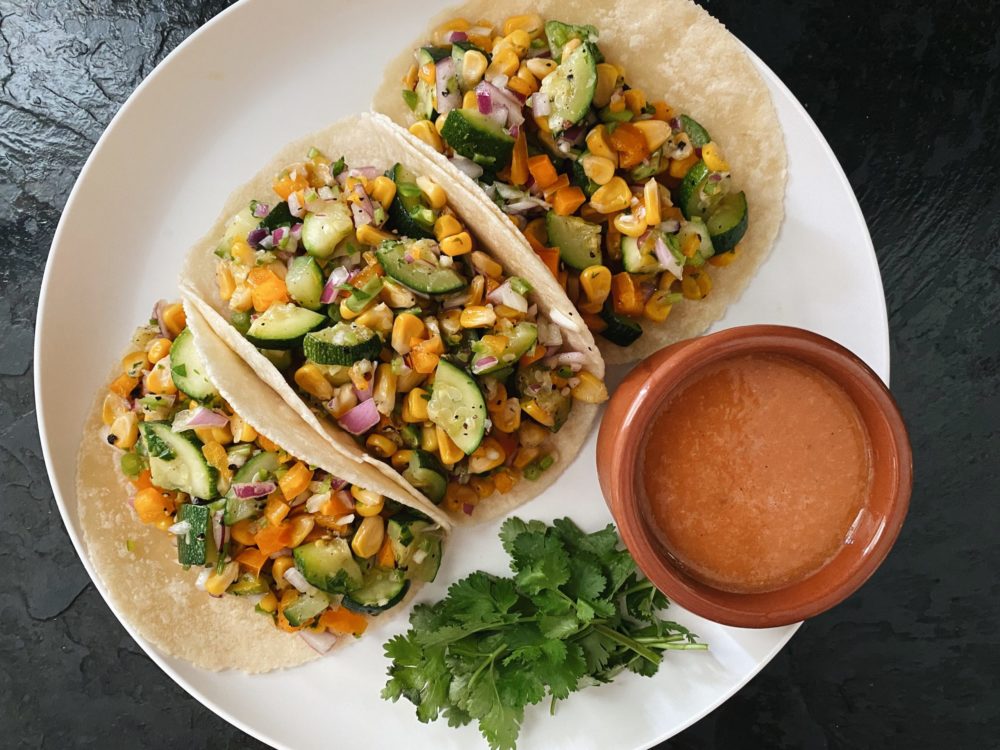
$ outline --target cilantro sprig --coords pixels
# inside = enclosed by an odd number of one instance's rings
[[[425,723],[443,716],[452,727],[475,722],[493,750],[514,750],[527,707],[550,697],[553,713],[557,701],[586,686],[610,682],[625,669],[648,677],[656,672],[666,650],[706,650],[694,634],[676,623],[660,619],[657,613],[668,605],[668,599],[638,572],[634,560],[622,547],[613,525],[587,535],[566,517],[551,524],[511,518],[504,523],[499,536],[511,559],[512,577],[499,577],[479,571],[451,585],[443,601],[415,606],[410,618],[410,630],[385,644],[385,655],[392,660],[382,697],[396,702],[401,696],[415,704],[418,719]]]

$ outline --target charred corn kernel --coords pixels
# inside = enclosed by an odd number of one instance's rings
[[[472,240],[470,234],[466,231],[463,231],[440,240],[440,245],[442,252],[449,256],[453,257],[463,255],[472,251]]]
[[[412,90],[415,88],[418,81],[418,68],[416,64],[411,64],[406,73],[401,80],[405,89]]]
[[[614,176],[616,165],[612,160],[604,156],[601,156],[591,153],[586,155],[582,159],[582,164],[584,172],[588,178],[597,184],[602,186],[607,184]]]
[[[670,125],[666,122],[656,119],[651,120],[642,120],[633,123],[634,127],[639,130],[645,139],[648,148],[651,153],[659,149],[670,137],[672,133]],[[626,92],[626,95],[632,92]]]
[[[463,328],[488,328],[495,324],[497,319],[496,313],[491,307],[483,306],[471,306],[465,308],[461,314],[461,324]]]
[[[454,31],[467,32],[471,27],[470,22],[463,18],[455,18],[447,21],[442,24],[435,29],[432,34],[432,39],[436,45],[442,46],[451,42],[450,33]]]
[[[271,572],[276,586],[279,590],[283,590],[291,586],[285,579],[284,575],[286,571],[294,566],[294,560],[292,556],[286,555],[273,560]]]
[[[383,302],[371,307],[358,316],[356,322],[378,333],[384,338],[389,336],[394,324],[393,314],[390,308]]]
[[[408,354],[411,348],[411,340],[415,338],[423,338],[426,328],[422,320],[418,317],[410,313],[403,313],[395,317],[393,324],[391,338],[391,346],[398,354]]]
[[[739,252],[739,246],[737,245],[733,250],[712,256],[708,262],[715,267],[724,267],[730,265],[736,258]]]
[[[453,513],[461,512],[465,510],[465,506],[474,506],[478,503],[479,497],[475,490],[471,487],[466,485],[461,485],[455,482],[450,482],[447,487],[445,498],[443,502],[445,509]]]
[[[177,393],[177,388],[173,381],[170,370],[161,364],[156,365],[146,376],[146,389],[152,393],[159,395],[172,395]]]
[[[480,499],[484,499],[494,493],[495,489],[494,480],[490,477],[480,477],[476,476],[470,478],[468,486],[472,488]]]
[[[450,466],[456,463],[466,456],[465,454],[440,427],[435,425],[435,429],[438,449],[438,453],[443,463]]]
[[[172,337],[176,337],[186,326],[186,316],[182,304],[178,303],[174,303],[166,307],[162,312],[163,322],[168,332]]]
[[[230,563],[226,564],[222,571],[218,573],[212,573],[205,582],[205,591],[212,596],[222,596],[230,585],[235,581],[239,571],[239,564],[232,560]]]
[[[659,184],[654,178],[650,178],[643,188],[643,198],[645,210],[645,219],[648,225],[655,226],[661,222],[661,200]]]
[[[232,297],[236,289],[236,283],[231,270],[226,263],[221,263],[217,266],[216,273],[217,284],[220,297],[224,302],[228,302]]]
[[[166,338],[155,338],[149,346],[148,354],[148,358],[150,362],[155,364],[169,354],[172,343],[170,339]]]
[[[297,461],[281,478],[278,483],[280,489],[285,498],[290,502],[309,488],[309,485],[313,478],[314,474],[303,461]]]
[[[618,160],[617,151],[613,148],[605,125],[601,124],[593,128],[588,134],[586,138],[587,147],[591,154],[603,157],[609,159],[617,168]]]
[[[540,447],[551,433],[536,422],[528,421],[522,422],[518,431],[518,438],[521,445],[527,447]]]
[[[621,213],[615,216],[613,223],[616,229],[622,234],[630,237],[637,238],[641,237],[646,231],[648,226],[645,217],[629,213]]]
[[[379,414],[390,415],[395,407],[396,393],[396,375],[393,371],[391,364],[383,363],[377,366],[374,381],[373,397]]]
[[[503,464],[506,458],[506,451],[494,437],[486,437],[469,458],[468,466],[470,473],[477,474],[485,473]]]
[[[487,254],[481,251],[474,251],[471,256],[471,261],[473,266],[478,272],[482,273],[491,278],[499,279],[503,273],[503,269],[500,264],[491,259]]]
[[[156,524],[166,519],[171,521],[176,508],[175,497],[173,493],[165,491],[152,487],[138,491],[133,502],[133,506],[139,518],[143,523]]]
[[[487,80],[492,80],[500,75],[512,76],[517,72],[520,62],[519,58],[515,50],[509,46],[504,45],[494,55],[492,60],[486,69],[485,76]]]
[[[509,492],[514,486],[516,482],[516,478],[513,472],[505,468],[497,470],[492,476],[493,483],[496,491],[502,493]]]
[[[391,461],[392,466],[398,471],[402,471],[407,468],[413,455],[413,451],[408,449],[402,449],[393,454]]]
[[[597,312],[602,308],[610,292],[612,276],[610,271],[605,265],[592,265],[582,271],[579,278],[580,286],[586,298],[586,302],[590,311]]]
[[[632,195],[627,183],[621,177],[615,176],[606,184],[598,189],[590,199],[590,204],[598,211],[604,214],[608,214],[624,210],[629,207]]]
[[[434,228],[434,234],[439,243],[446,238],[462,233],[464,229],[463,225],[453,215],[443,214],[435,221]],[[471,241],[470,243],[470,251],[471,249]]]
[[[669,291],[665,290],[658,290],[651,295],[649,300],[645,304],[643,312],[644,317],[655,322],[663,322],[669,316],[672,306],[668,299]]]
[[[394,181],[384,175],[380,175],[373,181],[370,191],[371,197],[379,202],[385,210],[388,208],[395,196],[396,192],[396,185]]]
[[[149,361],[145,351],[135,351],[124,356],[121,361],[122,372],[130,377],[139,377],[145,369]]]
[[[696,254],[700,247],[701,243],[700,237],[694,233],[687,236],[681,244],[681,250],[684,256],[691,259]]]
[[[558,66],[554,60],[546,58],[532,58],[525,61],[525,64],[530,72],[539,80],[544,78],[555,70]]]
[[[516,30],[522,30],[526,32],[531,39],[536,38],[541,35],[544,28],[544,23],[541,17],[537,14],[523,14],[509,17],[505,20],[502,28],[505,35],[509,35]]]
[[[436,426],[430,423],[425,423],[421,429],[421,433],[420,446],[422,450],[432,453],[438,452],[438,441],[437,436],[438,432]]]
[[[644,93],[638,89],[631,89],[624,92],[623,96],[625,105],[634,115],[638,116],[646,106],[647,101]]]
[[[273,592],[268,591],[259,601],[257,605],[261,610],[267,613],[274,613],[278,606],[278,600],[276,596]]]
[[[618,86],[619,72],[617,68],[613,65],[608,63],[600,63],[596,66],[597,78],[593,100],[594,106],[599,108],[607,106],[610,103],[612,95]]]
[[[576,375],[579,381],[577,385],[571,388],[571,393],[576,400],[594,404],[605,402],[608,398],[608,392],[605,383],[588,371],[581,371]]]
[[[397,451],[398,447],[395,442],[383,435],[379,434],[372,434],[366,440],[365,444],[369,451],[380,458],[389,458]]]
[[[446,114],[439,115],[434,122],[435,128],[439,134],[443,133],[443,129],[445,125],[447,119],[448,113],[444,113]]]
[[[429,394],[425,389],[419,388],[414,388],[407,396],[405,404],[404,422],[421,423],[428,420],[428,411],[427,407],[429,398]]]
[[[333,395],[333,387],[326,379],[321,371],[315,364],[307,362],[297,370],[294,375],[294,379],[297,385],[312,396],[322,401],[326,401],[331,399]]]
[[[457,308],[453,308],[442,312],[437,316],[441,328],[447,336],[456,336],[461,330],[461,325],[460,321],[461,315],[461,310]]]
[[[537,80],[533,84],[523,78],[518,76],[514,76],[509,79],[507,84],[507,88],[524,98],[531,96],[538,88]]]
[[[547,427],[553,427],[555,423],[554,416],[543,407],[536,401],[536,400],[532,399],[522,403],[522,409],[533,419],[539,423]]]
[[[425,197],[429,206],[434,210],[438,210],[444,207],[447,201],[447,196],[444,189],[434,181],[425,176],[420,176],[416,178],[416,183]]]
[[[444,150],[442,138],[432,123],[426,120],[421,120],[410,125],[409,132],[440,153]]]
[[[253,266],[255,262],[255,253],[245,239],[241,237],[233,241],[230,247],[230,257],[237,263],[244,266]]]
[[[366,517],[376,515],[381,512],[384,505],[384,500],[382,495],[373,491],[361,488],[356,485],[352,485],[350,492],[354,499],[355,503],[355,510],[361,515]]]
[[[383,543],[385,532],[384,520],[376,514],[364,518],[355,533],[351,543],[352,550],[359,558],[366,559],[376,554]]]
[[[523,469],[538,457],[541,451],[538,447],[529,447],[521,446],[518,450],[512,462],[513,466],[518,469]]]
[[[356,234],[358,241],[365,245],[378,246],[380,243],[394,237],[389,233],[381,230],[371,224],[365,224],[357,229]]]
[[[114,437],[114,443],[115,447],[127,450],[134,446],[138,438],[138,418],[135,412],[129,411],[115,418],[110,427],[110,435]]]
[[[708,168],[714,172],[727,172],[731,169],[724,157],[720,147],[714,142],[709,142],[702,147],[702,158]]]
[[[102,422],[107,426],[111,426],[118,417],[126,413],[130,410],[129,402],[124,398],[115,393],[108,393],[105,398],[102,407]]]

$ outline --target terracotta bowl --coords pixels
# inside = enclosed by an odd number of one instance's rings
[[[878,376],[854,354],[829,339],[801,329],[781,326],[757,325],[730,329],[670,346],[645,359],[626,378],[612,396],[600,427],[597,448],[597,465],[602,491],[626,545],[642,570],[669,598],[692,612],[727,625],[758,628],[789,624],[817,615],[847,598],[875,572],[896,540],[907,511],[912,485],[912,456],[906,429],[894,400]],[[833,559],[813,575],[775,591],[747,594],[722,591],[689,576],[673,559],[658,540],[639,502],[642,480],[639,473],[642,439],[665,396],[692,372],[721,359],[747,353],[777,353],[816,367],[841,385],[857,406],[871,440],[873,473],[870,498],[850,539]]]

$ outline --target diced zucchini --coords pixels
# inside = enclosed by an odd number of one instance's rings
[[[527,322],[519,322],[513,330],[507,333],[508,343],[505,349],[497,358],[497,362],[490,366],[480,368],[475,365],[477,361],[488,356],[493,356],[479,340],[472,342],[472,349],[474,356],[472,361],[473,371],[476,375],[491,374],[513,365],[525,354],[534,347],[537,340],[538,329],[536,324]]]
[[[624,347],[634,343],[643,333],[641,326],[635,321],[614,312],[610,305],[606,305],[599,314],[607,327],[599,334],[612,343]]]
[[[227,589],[227,593],[239,596],[244,596],[266,594],[269,589],[267,583],[263,579],[248,572],[243,572]]]
[[[382,343],[378,334],[368,327],[352,322],[340,322],[331,327],[306,334],[303,343],[303,350],[307,359],[323,365],[349,365],[361,360],[371,360],[377,358],[382,348]]]
[[[405,479],[432,502],[436,504],[441,502],[446,494],[447,482],[445,471],[433,454],[419,449],[413,449],[409,464],[402,474]]]
[[[549,44],[549,48],[553,59],[557,62],[561,62],[562,50],[566,43],[573,39],[578,39],[582,42],[596,43],[599,33],[596,27],[589,25],[573,25],[554,20],[550,20],[545,23],[545,34]],[[597,61],[603,62],[603,55]]]
[[[338,244],[354,232],[354,228],[351,210],[344,201],[337,200],[325,201],[322,211],[314,213],[307,213],[303,221],[301,240],[306,252],[315,257],[325,259],[333,255]]]
[[[565,395],[553,384],[550,370],[541,363],[537,363],[526,367],[519,367],[515,379],[522,405],[533,400],[553,418],[553,424],[548,428],[555,433],[562,427],[569,415],[572,407],[572,400],[570,396]]]
[[[310,584],[328,593],[335,594],[343,594],[356,588],[362,584],[362,571],[354,558],[347,540],[340,538],[326,540],[322,539],[295,548],[293,554],[296,567]]]
[[[200,356],[196,348],[193,335],[188,327],[180,332],[171,345],[170,352],[171,375],[174,383],[178,389],[191,398],[201,402],[207,401],[217,395],[216,389],[208,378]]]
[[[735,248],[746,232],[748,225],[748,210],[746,198],[744,192],[729,193],[721,199],[706,221],[710,236],[712,245],[716,253],[725,253]]]
[[[697,148],[701,148],[711,141],[711,137],[705,128],[692,118],[683,113],[679,118],[682,130],[687,133],[693,146]]]
[[[292,304],[291,303],[273,305],[253,321],[246,335],[247,339],[256,346],[267,349],[292,349],[300,346],[305,334],[318,328],[327,322],[327,317],[316,312]]]
[[[433,228],[438,214],[428,206],[421,190],[416,183],[416,178],[398,162],[386,173],[397,185],[396,194],[388,209],[388,226],[398,232],[401,237],[434,238]]]
[[[408,591],[410,584],[402,570],[377,567],[371,567],[365,575],[362,585],[344,597],[341,605],[351,610],[367,614],[377,614],[394,606],[400,602]]]
[[[300,305],[314,311],[319,310],[322,305],[321,300],[324,284],[323,272],[314,258],[310,256],[298,256],[293,259],[286,276],[285,281],[290,297]]]
[[[388,276],[410,289],[419,293],[436,295],[452,293],[465,287],[468,282],[452,267],[434,265],[424,260],[406,261],[407,249],[412,246],[425,241],[397,240],[385,240],[379,247],[376,252],[378,258]]]
[[[499,123],[475,109],[454,109],[449,113],[441,132],[442,138],[454,151],[476,162],[488,173],[492,174],[501,170],[511,162],[515,139],[505,131]]]
[[[432,395],[428,403],[428,415],[431,421],[445,432],[466,455],[470,455],[477,449],[483,438],[486,427],[487,413],[484,397],[475,379],[464,370],[442,358],[437,367]]]
[[[601,235],[601,227],[576,216],[562,216],[550,210],[546,216],[546,228],[548,233],[550,246],[559,248],[561,260],[569,266],[581,271],[592,265],[602,264]]]
[[[559,65],[556,70],[543,79],[539,91],[549,97],[550,105],[549,126],[553,133],[559,133],[582,121],[590,110],[597,82],[597,56],[596,47],[587,41],[573,50]]]
[[[408,518],[404,516],[391,518],[387,525],[387,531],[393,551],[397,566],[406,570],[409,575],[422,581],[429,582],[433,581],[440,566],[442,534],[439,528],[424,520]]]
[[[185,503],[178,508],[176,522],[187,522],[190,527],[186,533],[177,536],[177,542],[178,562],[183,565],[205,565],[208,556],[207,552],[209,546],[215,547],[211,527],[211,514],[208,506]]]
[[[209,500],[219,497],[218,471],[209,464],[202,453],[202,443],[192,431],[173,432],[169,421],[145,421],[139,424],[144,448],[149,460],[152,482],[155,486],[168,490],[176,489],[198,498]]]
[[[292,627],[301,627],[320,614],[329,607],[329,599],[325,593],[319,592],[300,593],[296,599],[282,610],[284,617]]]

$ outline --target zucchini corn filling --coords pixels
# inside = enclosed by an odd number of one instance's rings
[[[231,323],[279,369],[314,411],[332,417],[371,454],[392,465],[415,488],[450,511],[471,514],[481,499],[509,491],[518,481],[536,479],[558,460],[553,437],[570,416],[574,400],[597,404],[608,397],[603,381],[585,369],[585,355],[565,348],[562,331],[531,302],[532,286],[479,249],[472,233],[449,207],[444,187],[397,164],[384,174],[371,167],[351,168],[312,149],[304,161],[286,167],[273,182],[274,197],[253,202],[231,220],[216,252],[218,292],[231,309]]]
[[[432,581],[441,559],[442,532],[422,515],[386,497],[344,481],[290,455],[235,414],[206,377],[181,305],[158,303],[155,318],[134,334],[131,352],[122,359],[122,373],[112,381],[101,410],[109,444],[120,452],[120,468],[136,489],[132,504],[138,519],[175,536],[180,565],[201,568],[195,584],[209,595],[255,597],[257,612],[270,616],[281,631],[300,632],[311,646],[325,653],[340,635],[362,635],[368,617],[400,603],[412,581]]]
[[[712,281],[706,265],[726,266],[735,260],[749,221],[745,193],[735,190],[722,148],[698,122],[662,101],[648,101],[645,93],[626,84],[624,69],[605,59],[598,45],[598,30],[592,26],[576,26],[528,14],[508,17],[498,29],[486,21],[450,20],[435,30],[429,45],[419,48],[404,81],[403,97],[416,119],[409,132],[449,158],[455,166],[475,180],[522,231],[530,245],[558,279],[592,330],[614,344],[627,347],[642,335],[640,320],[661,324],[681,300],[698,300],[711,293]]]

